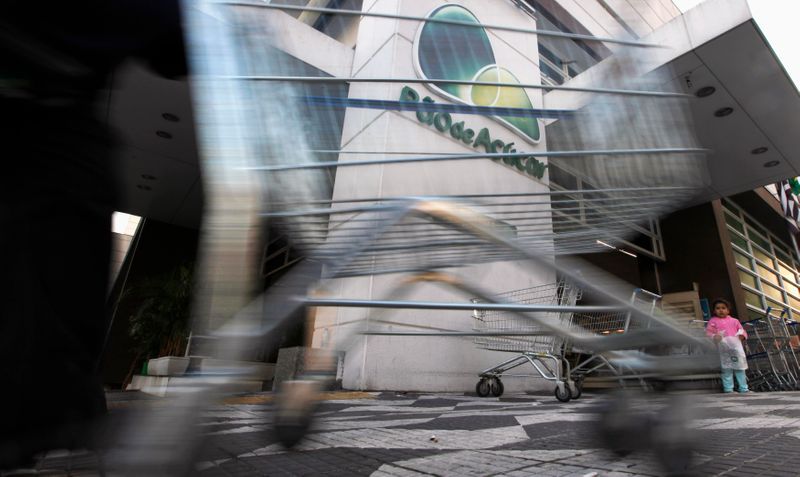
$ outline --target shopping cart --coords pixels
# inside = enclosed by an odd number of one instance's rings
[[[580,397],[580,389],[570,378],[569,364],[565,359],[565,342],[556,335],[547,332],[542,327],[528,319],[504,312],[473,310],[474,331],[483,334],[474,338],[474,343],[479,349],[519,353],[512,358],[482,371],[475,389],[477,394],[482,397],[491,395],[498,397],[504,393],[504,386],[501,380],[502,376],[525,377],[537,376],[556,383],[554,394],[559,401],[566,402]],[[580,291],[565,281],[503,293],[498,296],[514,303],[522,304],[573,305],[580,297]],[[553,312],[541,316],[541,320],[547,320],[558,326],[568,326],[573,314]],[[538,374],[507,374],[511,370],[529,362]],[[503,332],[517,333],[510,336],[497,336]]]
[[[338,327],[325,342],[330,355],[312,353],[304,375],[284,384],[277,397],[273,426],[282,444],[295,445],[310,428],[316,395],[336,374],[332,356],[368,335],[480,337],[487,333],[473,330],[397,331],[370,317],[376,309],[399,310],[505,312],[521,325],[527,320],[552,344],[561,339],[647,377],[684,371],[698,362],[647,354],[649,344],[683,344],[696,338],[666,318],[629,302],[630,286],[617,283],[607,274],[569,256],[608,250],[600,244],[633,237],[637,225],[674,209],[706,189],[705,149],[698,147],[691,130],[686,93],[662,90],[671,78],[659,65],[660,45],[624,40],[384,13],[308,7],[242,0],[185,2],[185,21],[206,204],[198,272],[200,287],[194,322],[195,334],[213,336],[197,354],[242,359],[304,313],[336,308]],[[465,79],[360,76],[350,77],[310,76],[280,50],[286,43],[276,10],[362,18],[365,29],[386,30],[379,22],[436,23],[460,41],[433,42],[439,45],[469,44],[468,32],[475,28],[617,44],[614,54],[593,71],[589,85],[582,79],[565,86]],[[342,138],[341,117],[371,110],[393,114],[429,116],[455,114],[475,119],[502,116],[532,119],[548,132],[548,147],[524,153],[497,149],[497,142],[485,143],[485,150],[439,151],[398,140],[392,129],[369,133],[382,147],[354,150],[349,144],[331,150],[314,145],[324,138]],[[399,92],[401,83],[428,86],[449,85],[496,88],[497,92],[562,90],[578,93],[589,99],[578,109],[515,108],[376,98],[375,91]],[[140,453],[130,451],[126,462],[160,465],[154,455],[175,461],[188,458],[187,453],[162,451],[164,441],[191,450],[185,431],[200,408],[249,371],[234,365],[211,381],[198,380],[183,390],[176,406],[185,425],[140,421],[150,432],[132,432]],[[590,291],[600,305],[575,305],[568,293],[545,303],[517,303],[486,286],[479,271],[458,275],[459,269],[495,264],[535,276],[561,277],[576,290]],[[303,260],[263,294],[256,293],[254,271],[265,227],[284,235]],[[382,276],[408,276],[402,291],[419,282],[436,282],[463,300],[392,299],[395,292],[362,298],[365,283]],[[642,325],[616,336],[602,336],[568,326],[567,314],[623,312]],[[550,187],[542,172],[540,182],[520,180],[519,173],[539,173],[560,159],[582,179],[583,186]],[[327,124],[309,129],[307,114],[330,115]],[[566,394],[560,363],[555,363],[553,378]],[[159,449],[142,436],[158,436]],[[374,121],[363,115],[364,127]]]
[[[745,341],[748,364],[748,382],[754,391],[786,391],[799,389],[800,365],[797,358],[795,349],[791,346],[792,332],[786,318],[787,310],[782,310],[779,316],[772,315],[772,309],[768,307],[763,317],[741,323],[749,335]]]
[[[628,310],[617,310],[603,313],[577,313],[572,316],[571,326],[599,336],[621,335],[632,329],[648,329],[651,323],[647,320],[632,320],[632,313]],[[568,351],[575,356],[588,356],[571,368],[571,379],[581,386],[586,376],[592,373],[601,374],[610,374],[612,379],[623,380],[626,370],[609,362],[602,353],[598,354],[586,349],[575,348]],[[630,305],[644,310],[651,315],[655,313],[659,305],[661,296],[638,287],[632,293],[630,299]]]

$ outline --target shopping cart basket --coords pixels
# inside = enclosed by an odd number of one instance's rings
[[[628,310],[615,310],[615,311],[596,313],[580,313],[574,314],[571,323],[573,327],[601,336],[618,335],[626,333],[632,328],[649,327],[650,321],[632,320],[632,313]],[[577,348],[569,351],[576,356],[589,355],[571,369],[571,378],[580,387],[588,374],[604,371],[610,372],[616,378],[621,378],[625,370],[611,364],[602,353],[597,354],[589,350]],[[649,314],[655,313],[659,304],[661,296],[637,287],[632,293],[630,300],[631,306],[642,308]]]

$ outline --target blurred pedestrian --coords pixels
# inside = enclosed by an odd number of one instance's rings
[[[104,391],[96,372],[107,324],[105,317],[111,246],[111,215],[115,205],[113,164],[110,154],[114,139],[106,121],[106,102],[99,96],[110,87],[109,75],[120,62],[129,57],[142,58],[159,71],[172,76],[185,72],[178,0],[141,1],[129,0],[89,0],[78,2],[10,0],[0,4],[0,134],[3,151],[3,186],[0,190],[0,434],[0,470],[29,465],[37,453],[51,449],[74,449],[90,447],[94,426],[106,410]]]

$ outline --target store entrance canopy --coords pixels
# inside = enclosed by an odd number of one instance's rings
[[[684,92],[694,96],[691,107],[695,130],[701,146],[712,150],[709,159],[711,182],[709,192],[695,201],[701,202],[750,190],[790,177],[800,175],[800,95],[754,20],[745,0],[707,0],[641,40],[666,46],[653,54],[659,57],[659,69],[665,69],[672,81],[663,87],[667,90]],[[562,92],[553,92],[544,97],[548,108],[579,108],[576,98]],[[579,76],[569,84],[581,84]]]

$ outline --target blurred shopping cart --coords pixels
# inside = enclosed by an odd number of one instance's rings
[[[515,340],[492,335],[480,326],[511,327],[536,338],[517,348],[527,362],[553,361],[547,377],[557,382],[557,397],[569,397],[568,370],[562,371],[564,342],[593,353],[609,363],[649,376],[681,372],[697,362],[648,354],[645,347],[657,344],[680,344],[696,339],[664,316],[629,301],[631,287],[569,256],[607,250],[600,244],[633,237],[639,224],[675,209],[706,189],[705,150],[697,145],[690,126],[687,94],[663,89],[672,77],[657,68],[659,44],[547,31],[524,28],[401,14],[309,7],[241,0],[185,2],[186,30],[206,203],[199,266],[200,291],[194,314],[197,334],[212,336],[200,354],[239,360],[309,310],[335,307],[342,316],[337,332],[325,340],[327,351],[346,350],[365,335],[474,337],[479,345],[514,347]],[[471,78],[412,77],[404,71],[383,77],[366,73],[353,77],[313,76],[282,50],[297,48],[283,30],[278,10],[360,18],[365,30],[378,31],[415,23],[418,42],[426,25],[436,25],[431,49],[471,43],[476,29],[617,45],[613,55],[592,71],[591,80],[565,85],[523,84],[484,66]],[[440,150],[425,142],[400,140],[391,126],[369,131],[367,148],[356,148],[342,138],[342,118],[354,118],[347,129],[361,130],[377,120],[371,110],[404,126],[419,119],[463,143],[475,136],[456,130],[451,114],[477,121],[501,117],[505,123],[548,128],[548,141],[525,153],[477,133],[473,149]],[[316,393],[333,378],[335,367],[323,354],[307,361],[304,375],[284,384],[276,400],[277,412],[273,425],[281,442],[293,446],[310,427]],[[376,310],[471,311],[485,320],[475,330],[392,330],[371,316]],[[265,229],[281,233],[303,260],[263,294],[257,293],[254,270]],[[481,279],[480,267],[489,264],[526,276],[563,279],[532,298],[500,294]],[[395,275],[411,277],[400,286],[432,281],[449,290],[448,301],[433,301],[413,296],[399,301],[389,286],[383,295],[364,294],[364,282]],[[508,107],[499,100],[527,91],[567,91],[581,95],[580,108]],[[249,371],[234,366],[208,383],[186,387],[183,416],[190,423],[196,408]],[[625,313],[631,323],[641,323],[622,334],[603,336],[569,323],[572,314]],[[493,101],[477,104],[416,99],[402,84],[441,89],[458,85]],[[559,160],[581,179],[582,186],[552,185],[544,171]],[[599,305],[576,305],[577,290],[590,291]],[[458,60],[459,55],[434,50],[433,57]],[[485,322],[490,313],[504,313],[503,322]],[[334,149],[318,146],[323,139],[336,142]],[[326,117],[309,128],[309,117]],[[473,267],[471,274],[457,274],[463,267]],[[462,6],[447,3],[446,8],[467,10]],[[499,377],[499,368],[484,373]],[[162,454],[175,460],[187,456]]]
[[[601,336],[620,335],[628,332],[632,329],[648,328],[651,324],[649,320],[633,319],[633,314],[628,310],[615,310],[615,311],[596,313],[580,313],[574,314],[571,322],[573,327]],[[609,362],[602,353],[595,353],[591,350],[576,348],[569,351],[575,356],[587,356],[571,369],[572,378],[580,389],[586,376],[593,373],[598,374],[605,372],[616,379],[623,379],[626,370]],[[644,310],[647,314],[652,315],[659,309],[661,296],[638,287],[632,292],[629,305]]]

